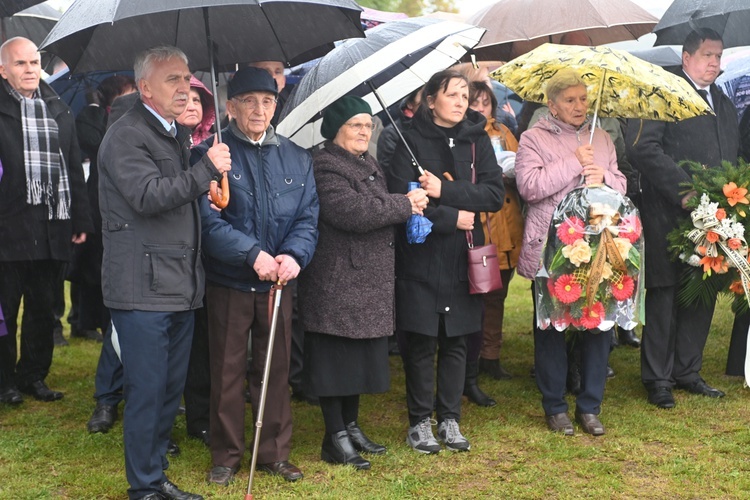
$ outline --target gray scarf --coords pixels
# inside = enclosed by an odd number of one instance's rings
[[[32,98],[26,98],[10,86],[7,81],[3,81],[10,94],[20,103],[26,180],[27,203],[31,205],[47,205],[49,220],[70,220],[70,190],[66,165],[59,145],[58,126],[55,120],[49,116],[46,104],[37,90]]]

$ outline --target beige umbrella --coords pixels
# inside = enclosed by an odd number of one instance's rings
[[[508,61],[545,43],[560,43],[562,36],[566,33],[582,31],[591,39],[591,44],[595,46],[613,42],[636,39],[650,32],[659,20],[642,8],[628,0],[500,0],[468,18],[466,22],[488,29],[481,44],[473,50],[479,59],[496,59]],[[587,45],[584,41],[572,41],[576,44]]]

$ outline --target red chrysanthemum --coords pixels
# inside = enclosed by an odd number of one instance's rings
[[[583,221],[579,218],[574,216],[568,218],[559,225],[557,229],[557,237],[566,245],[571,245],[584,236],[584,230],[585,226]]]
[[[632,214],[623,218],[618,226],[619,232],[618,236],[629,240],[631,244],[635,244],[641,235],[642,228],[640,220],[637,215]]]
[[[621,279],[617,282],[612,284],[611,287],[612,296],[618,301],[622,301],[627,299],[631,297],[634,291],[635,281],[629,276],[623,275]]]
[[[588,330],[597,328],[604,319],[605,311],[603,304],[601,302],[597,302],[589,307],[587,306],[583,308],[580,320],[581,326]]]
[[[556,281],[554,287],[555,293],[555,297],[562,302],[566,304],[569,304],[574,302],[580,298],[582,291],[581,285],[575,281],[573,275],[567,274],[559,277]]]

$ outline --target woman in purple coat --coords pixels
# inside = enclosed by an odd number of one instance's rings
[[[586,85],[573,70],[562,70],[549,80],[546,91],[550,113],[521,135],[515,164],[518,192],[528,204],[522,248],[517,268],[520,275],[533,280],[537,273],[546,236],[556,205],[573,189],[580,184],[605,184],[624,194],[626,189],[626,178],[618,171],[614,146],[606,131],[595,129],[593,141],[589,145],[590,123],[587,117],[588,102]],[[535,377],[542,396],[542,404],[550,430],[572,436],[574,430],[568,415],[565,397],[567,366],[565,334],[554,329],[542,330],[534,326],[535,359]],[[603,397],[610,344],[609,335],[597,331],[582,331],[582,390],[576,397],[576,419],[584,431],[593,435],[603,435],[605,430],[598,418]]]
[[[385,454],[386,448],[369,440],[357,423],[360,394],[386,392],[390,386],[387,339],[394,331],[394,224],[403,223],[413,214],[421,214],[428,202],[425,190],[418,189],[405,194],[392,194],[387,191],[385,176],[374,158],[367,152],[372,130],[372,114],[369,105],[359,97],[345,96],[329,106],[324,115],[321,132],[328,140],[314,158],[313,167],[320,205],[318,244],[312,261],[300,276],[298,292],[301,319],[305,331],[304,364],[307,371],[308,393],[319,397],[326,428],[320,457],[326,462],[351,465],[358,469],[370,469],[370,463],[357,453]]]

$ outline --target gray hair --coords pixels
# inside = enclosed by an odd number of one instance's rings
[[[188,58],[179,48],[172,46],[158,46],[143,51],[137,55],[134,64],[134,73],[136,84],[149,75],[155,63],[163,62],[175,58],[179,58],[188,66]]]
[[[585,83],[578,73],[571,69],[566,68],[557,72],[548,82],[546,88],[547,99],[553,101],[565,90],[571,87],[580,85],[586,87]]]

